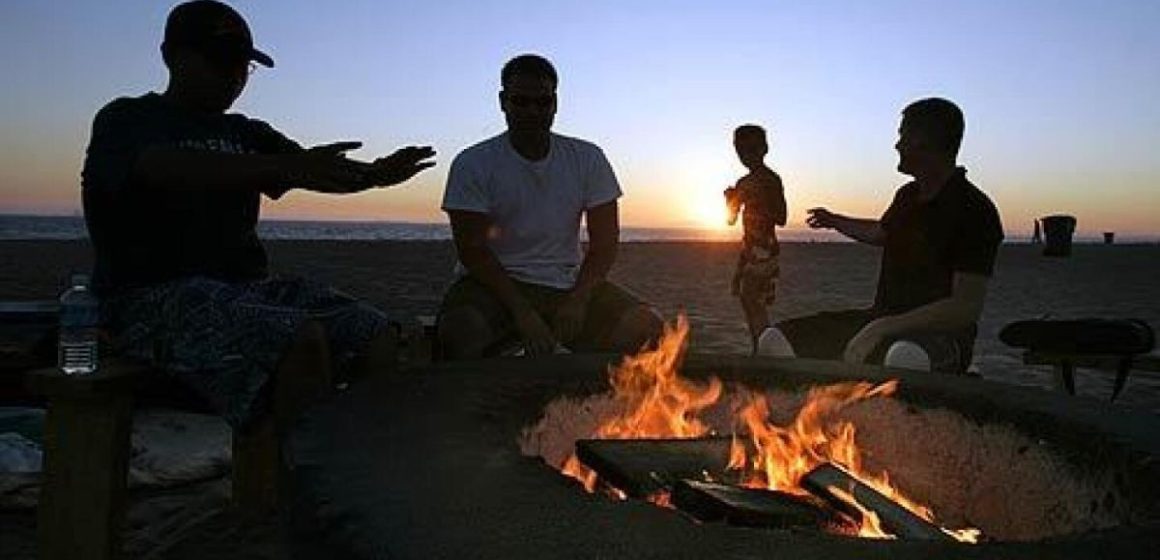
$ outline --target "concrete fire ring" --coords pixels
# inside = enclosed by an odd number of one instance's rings
[[[1033,542],[992,542],[979,545],[869,540],[821,534],[697,524],[682,514],[637,501],[619,502],[588,494],[537,458],[522,456],[516,440],[522,429],[534,423],[551,400],[563,395],[582,397],[607,390],[607,367],[614,358],[600,355],[562,355],[547,357],[448,363],[365,381],[306,413],[290,441],[288,460],[293,468],[292,534],[298,558],[793,558],[797,559],[870,558],[1150,558],[1160,547],[1160,416],[1041,390],[966,378],[945,377],[811,360],[691,355],[681,373],[694,379],[715,375],[728,382],[786,390],[850,380],[901,380],[896,398],[919,407],[945,407],[980,423],[1001,422],[1067,451],[1070,459],[1114,466],[1124,476],[1137,521],[1110,529]]]

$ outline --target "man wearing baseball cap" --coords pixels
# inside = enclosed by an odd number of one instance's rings
[[[204,399],[242,434],[273,434],[285,427],[305,402],[332,386],[331,374],[345,379],[393,366],[395,345],[385,315],[374,307],[318,283],[298,278],[270,278],[266,253],[256,233],[261,194],[275,200],[292,187],[337,195],[401,183],[433,164],[431,147],[406,147],[371,163],[347,159],[342,152],[361,145],[353,141],[306,149],[260,120],[226,112],[243,91],[253,62],[272,68],[273,58],[254,47],[250,30],[240,13],[215,0],[196,0],[176,6],[168,16],[161,52],[170,76],[165,92],[115,99],[96,113],[82,175],[85,216],[95,251],[94,285],[102,301],[102,320],[118,353],[151,363],[170,373]]]

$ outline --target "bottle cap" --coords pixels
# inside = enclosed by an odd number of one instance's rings
[[[82,286],[89,287],[89,275],[84,273],[73,273],[70,278],[71,286]]]

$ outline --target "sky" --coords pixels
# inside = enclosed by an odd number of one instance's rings
[[[724,227],[721,191],[744,173],[730,146],[732,128],[750,122],[766,126],[772,139],[768,163],[784,178],[792,228],[803,228],[807,208],[822,206],[853,216],[878,217],[906,178],[895,171],[899,111],[912,100],[937,95],[956,101],[966,113],[967,131],[960,157],[972,180],[995,200],[1010,237],[1027,235],[1035,217],[1061,212],[1077,215],[1080,235],[1110,231],[1129,236],[1160,237],[1160,2],[1153,0],[880,0],[738,1],[566,0],[376,1],[237,0],[231,3],[249,20],[258,47],[275,58],[276,68],[257,70],[234,110],[264,120],[304,144],[360,139],[366,146],[350,156],[369,160],[408,144],[430,144],[438,150],[437,166],[400,187],[340,197],[297,192],[262,206],[265,218],[443,222],[439,204],[450,161],[461,149],[505,130],[496,95],[502,63],[519,53],[538,52],[553,61],[560,74],[557,132],[593,141],[603,148],[623,184],[622,224],[649,227]],[[0,124],[0,213],[74,214],[79,211],[79,174],[93,114],[110,99],[164,90],[167,75],[158,50],[166,15],[175,2],[135,0],[108,2],[6,0],[0,4]]]

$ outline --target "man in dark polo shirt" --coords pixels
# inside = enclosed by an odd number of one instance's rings
[[[998,212],[989,198],[966,178],[966,170],[955,163],[965,127],[962,111],[948,99],[930,98],[914,102],[903,110],[896,149],[899,154],[898,171],[915,179],[898,190],[890,206],[879,220],[846,217],[822,208],[811,209],[807,224],[814,228],[832,228],[860,242],[883,247],[877,293],[871,309],[829,312],[782,322],[776,327],[797,356],[844,360],[854,363],[880,363],[893,343],[904,340],[917,345],[926,353],[932,372],[964,374],[970,364],[979,317],[1003,232]],[[768,332],[765,338],[771,348],[777,346],[778,332]]]
[[[86,221],[95,251],[95,288],[102,301],[102,320],[117,353],[156,365],[198,394],[235,427],[246,433],[267,432],[287,425],[302,403],[329,385],[331,376],[390,368],[395,350],[385,315],[372,306],[306,278],[268,278],[266,253],[256,234],[261,195],[276,199],[293,187],[337,195],[403,182],[430,165],[431,148],[405,148],[372,163],[349,160],[341,154],[358,143],[344,143],[306,149],[262,121],[226,112],[243,91],[253,63],[272,67],[272,58],[254,48],[247,24],[235,10],[214,0],[197,0],[176,6],[168,17],[161,52],[170,76],[165,92],[115,99],[97,112],[81,176]]]

